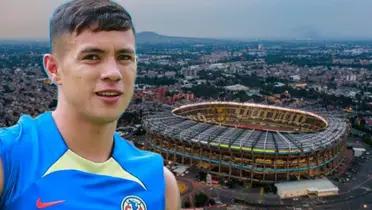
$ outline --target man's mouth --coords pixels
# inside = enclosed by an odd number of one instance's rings
[[[100,92],[96,92],[96,95],[104,97],[116,97],[121,95],[123,93],[119,91],[98,91]]]

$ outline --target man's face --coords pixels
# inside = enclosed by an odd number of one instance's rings
[[[124,31],[108,31],[94,32],[86,30],[78,35],[72,34],[67,34],[62,36],[61,41],[63,52],[57,54],[58,68],[60,79],[58,84],[59,88],[60,99],[64,107],[80,116],[98,123],[106,123],[116,121],[127,107],[133,94],[136,75],[135,38],[132,30]]]

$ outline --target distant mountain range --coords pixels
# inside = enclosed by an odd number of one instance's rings
[[[208,38],[195,38],[183,37],[167,36],[158,34],[154,32],[141,32],[136,34],[136,40],[138,44],[185,44],[212,43],[218,41],[227,41],[225,40],[214,39]]]

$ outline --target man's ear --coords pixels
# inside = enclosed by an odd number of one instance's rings
[[[61,85],[62,83],[58,66],[57,60],[53,54],[44,54],[43,59],[44,70],[53,84],[57,85]]]

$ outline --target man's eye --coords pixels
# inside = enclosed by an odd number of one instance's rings
[[[87,55],[83,57],[83,60],[89,60],[94,61],[99,60],[99,56],[97,55],[92,55],[94,54],[90,55]]]
[[[133,60],[134,56],[125,54],[120,55],[118,56],[118,60],[123,61],[125,61],[134,60],[134,58]]]

